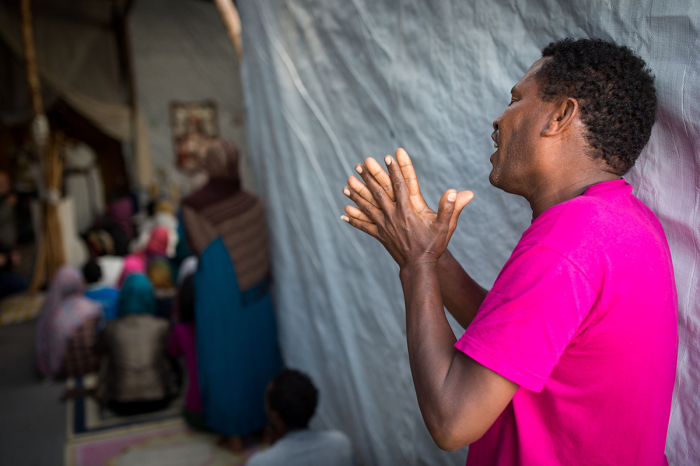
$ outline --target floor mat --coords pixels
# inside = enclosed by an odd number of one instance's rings
[[[6,298],[0,301],[0,325],[5,325],[22,322],[36,318],[39,314],[45,299],[44,293],[35,293],[34,295],[24,294],[14,295]]]
[[[87,434],[113,429],[148,423],[180,418],[184,404],[182,396],[175,400],[164,410],[141,415],[129,416],[119,416],[108,409],[99,405],[94,398],[88,397],[69,399],[66,403],[67,429],[66,429],[68,440]],[[91,390],[97,387],[97,374],[90,374],[83,377],[69,378],[66,382],[67,391],[79,389]]]
[[[251,455],[260,449],[261,445],[252,445],[239,455],[217,447],[215,435],[190,431],[180,418],[166,421],[124,427],[80,436],[68,442],[65,453],[65,466],[226,466],[243,465]]]

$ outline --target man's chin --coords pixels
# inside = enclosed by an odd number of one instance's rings
[[[500,178],[496,172],[495,169],[492,169],[489,175],[489,181],[491,185],[497,188],[502,189],[500,185]]]

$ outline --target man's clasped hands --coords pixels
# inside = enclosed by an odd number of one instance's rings
[[[399,148],[396,152],[396,158],[388,155],[385,158],[388,174],[373,157],[367,158],[364,164],[359,164],[354,167],[365,183],[352,176],[348,178],[348,185],[342,190],[358,207],[346,206],[342,219],[380,241],[398,264],[402,270],[417,264],[429,262],[436,263],[445,251],[457,225],[458,218],[461,212],[475,195],[470,191],[457,192],[454,188],[447,190],[440,199],[437,213],[429,207],[421,194],[415,171],[410,158],[404,149]]]

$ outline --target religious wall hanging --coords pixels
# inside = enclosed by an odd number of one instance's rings
[[[182,170],[189,173],[193,173],[201,170],[207,144],[210,140],[218,137],[218,120],[216,103],[211,100],[196,102],[170,102],[170,119],[177,166]]]

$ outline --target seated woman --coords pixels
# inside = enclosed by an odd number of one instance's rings
[[[126,279],[133,273],[146,273],[147,264],[153,260],[159,258],[167,260],[167,250],[169,242],[168,230],[157,225],[153,230],[145,249],[136,250],[131,254],[127,255],[124,259],[124,264],[121,275],[117,284],[118,289],[122,287]]]
[[[118,319],[108,322],[100,340],[99,349],[105,356],[102,361],[100,369],[100,377],[97,390],[97,399],[117,414],[124,415],[138,414],[165,409],[178,392],[178,380],[166,351],[169,329],[169,321],[155,316],[155,299],[152,285],[144,275],[137,273],[129,276],[125,281],[119,296],[117,308]]]
[[[54,379],[66,376],[78,376],[97,371],[99,361],[95,347],[97,340],[97,325],[102,316],[101,305],[83,296],[84,286],[80,272],[71,266],[64,266],[57,271],[51,284],[38,320],[36,338],[37,367],[43,376]]]
[[[179,321],[171,332],[168,347],[169,355],[174,358],[183,357],[187,369],[188,379],[188,387],[185,399],[185,408],[183,414],[185,420],[190,427],[196,430],[207,430],[202,410],[202,402],[199,384],[197,364],[195,331],[194,300],[194,277],[190,274],[184,280],[179,289],[177,298],[179,315]]]
[[[120,276],[117,282],[117,288],[120,289],[122,288],[126,280],[130,275],[138,273],[143,274],[146,272],[146,265],[145,258],[141,255],[135,254],[131,254],[124,257],[123,265]]]
[[[87,285],[85,296],[99,303],[101,306],[106,320],[112,320],[116,318],[116,305],[119,293],[117,289],[102,282],[102,270],[98,262],[93,258],[84,265],[82,270],[84,279]]]

